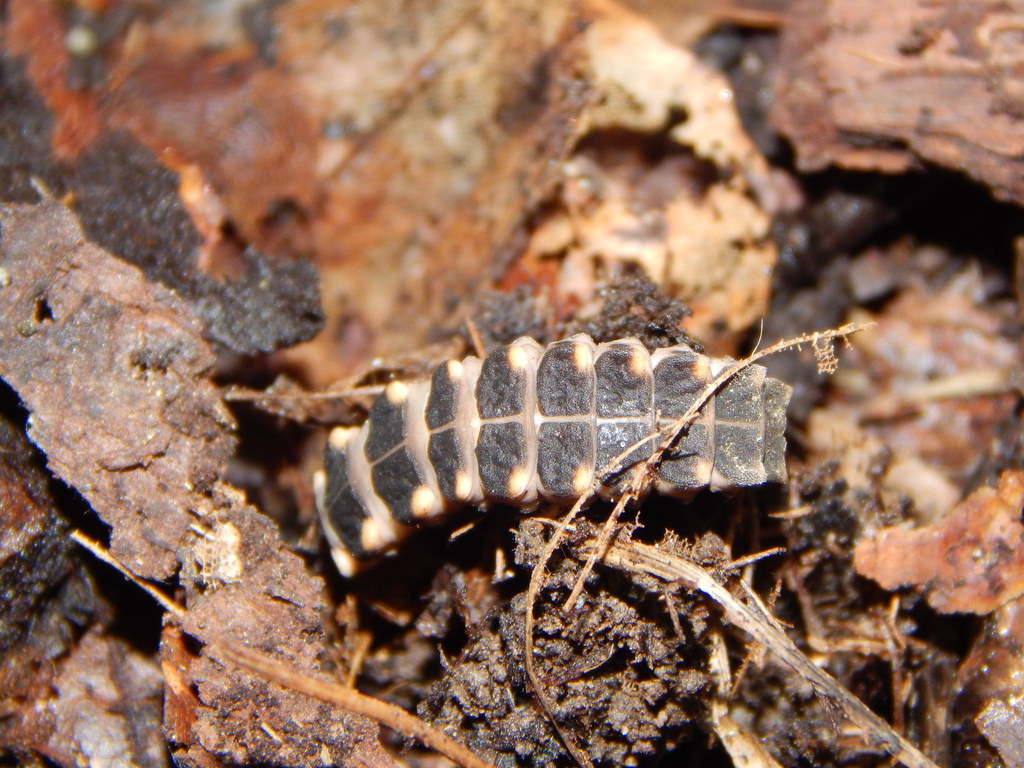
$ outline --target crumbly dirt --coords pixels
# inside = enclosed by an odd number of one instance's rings
[[[661,593],[642,594],[632,582],[609,573],[592,580],[574,612],[560,610],[579,573],[572,561],[554,565],[535,609],[538,625],[534,654],[554,703],[554,718],[572,724],[572,737],[584,741],[592,758],[600,764],[632,764],[693,738],[695,726],[706,718],[710,684],[705,640],[711,618],[700,604],[668,603]],[[523,665],[526,595],[520,594],[475,624],[459,656],[445,661],[446,678],[433,686],[419,714],[461,734],[473,749],[500,764],[513,755],[520,765],[558,765],[566,756],[548,720],[534,707]],[[537,524],[520,526],[515,557],[520,566],[533,566],[546,541],[544,526]],[[668,546],[712,568],[722,564],[723,544],[712,538],[688,548],[671,541]],[[684,617],[676,627],[670,616],[674,609]],[[581,537],[594,536],[593,528],[582,526]]]

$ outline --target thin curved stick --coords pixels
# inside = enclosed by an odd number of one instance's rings
[[[527,593],[525,621],[524,665],[534,693],[544,714],[552,724],[566,748],[581,767],[593,768],[593,764],[562,728],[557,719],[553,716],[551,702],[539,677],[534,662],[534,652],[533,635],[535,624],[534,608],[548,562],[573,520],[590,498],[589,493],[580,497],[570,510],[562,519],[549,539],[532,571]]]
[[[474,754],[468,748],[412,714],[392,704],[360,693],[343,685],[302,674],[288,666],[252,649],[220,639],[213,645],[225,658],[267,680],[283,687],[343,708],[351,712],[365,716],[418,741],[464,768],[495,768],[495,766]]]

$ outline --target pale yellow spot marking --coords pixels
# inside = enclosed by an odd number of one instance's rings
[[[632,349],[629,359],[629,366],[632,372],[639,376],[644,376],[647,374],[648,362],[646,358],[639,349]]]
[[[404,383],[395,381],[389,384],[385,390],[385,395],[389,403],[395,406],[401,405],[406,399],[408,395],[408,387]]]
[[[446,363],[446,372],[449,378],[454,381],[462,377],[463,373],[463,366],[461,362],[452,360]]]
[[[582,496],[589,488],[592,481],[592,471],[584,466],[580,466],[575,471],[573,476],[572,487],[576,497]]]
[[[515,469],[510,473],[507,488],[507,498],[514,499],[520,496],[525,492],[529,477],[525,468],[520,467]]]
[[[421,485],[413,491],[410,504],[412,515],[417,518],[425,518],[434,515],[437,498],[432,489],[425,485]]]
[[[585,371],[592,364],[592,355],[590,349],[584,344],[575,344],[573,351],[573,362],[578,371]]]
[[[324,505],[324,498],[326,486],[326,473],[321,469],[313,472],[312,481],[314,494],[318,508],[322,510]]]
[[[527,353],[521,347],[515,346],[510,346],[507,351],[507,358],[509,366],[515,370],[520,371],[526,368],[528,361]]]
[[[358,562],[346,551],[338,547],[331,548],[332,557],[340,574],[345,577],[350,577],[354,575],[358,569]]]
[[[363,549],[368,552],[374,552],[380,549],[382,544],[382,537],[378,525],[374,520],[368,518],[363,521],[360,533],[360,542]]]
[[[462,501],[468,500],[472,489],[472,483],[468,474],[463,471],[456,472],[454,491],[457,498]]]
[[[346,428],[338,427],[331,430],[329,434],[328,441],[331,448],[338,451],[344,450],[352,435],[359,430],[352,428]]]

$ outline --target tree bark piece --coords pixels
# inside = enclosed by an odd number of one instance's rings
[[[813,172],[834,164],[849,169],[898,173],[926,161],[964,172],[989,187],[997,198],[1019,203],[1024,201],[1024,85],[1020,37],[1024,24],[1024,3],[987,1],[966,4],[953,1],[894,3],[877,0],[858,2],[798,0],[790,4],[782,38],[773,122],[795,144],[799,169]]]

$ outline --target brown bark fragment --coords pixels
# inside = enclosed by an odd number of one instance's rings
[[[301,671],[315,669],[324,643],[322,586],[284,546],[274,525],[219,479],[233,447],[232,422],[207,376],[213,360],[198,323],[174,294],[145,280],[141,273],[85,241],[75,219],[54,200],[0,208],[0,371],[31,412],[29,435],[46,453],[51,470],[83,495],[111,528],[111,550],[129,570],[145,578],[168,578],[182,561],[180,578],[188,600],[184,630],[204,643],[221,638],[275,652]],[[211,657],[204,648],[190,662],[173,643],[165,644],[165,678],[195,696],[178,696],[168,711],[170,729],[183,748],[176,758],[187,765],[212,765],[222,756],[232,761],[314,765],[346,761],[358,750],[372,765],[389,763],[376,741],[377,727],[369,721],[277,689]]]
[[[283,690],[222,660],[217,650],[208,647],[189,661],[182,678],[194,686],[195,698],[180,685],[171,715],[178,732],[188,736],[178,743],[198,765],[204,761],[196,753],[216,753],[231,762],[259,761],[298,765],[345,764],[353,759],[353,749],[373,755],[372,765],[392,765],[389,757],[376,746],[377,725],[323,703]],[[191,579],[198,574],[193,563],[186,563],[182,577],[191,584],[189,610],[183,621],[184,632],[207,643],[223,639],[269,652],[298,670],[318,669],[318,657],[324,644],[320,582],[306,574],[302,562],[282,548],[275,526],[266,518],[238,502],[230,508],[222,508],[217,515],[220,524],[232,524],[239,532],[239,558],[244,567],[236,583],[202,586]],[[165,637],[165,650],[182,659],[182,649],[173,650]]]
[[[1024,23],[1024,6],[1019,2],[927,2],[893,3],[882,0],[858,2],[798,0],[789,6],[783,33],[774,123],[796,146],[800,169],[813,172],[832,164],[851,169],[900,173],[923,160],[964,172],[988,186],[996,197],[1021,203],[1024,199],[1024,133],[1020,130],[1024,109],[1024,80],[1021,76],[1020,33]]]
[[[174,293],[148,283],[138,270],[120,262],[84,240],[76,220],[55,200],[35,206],[11,205],[0,209],[0,264],[6,272],[6,286],[0,290],[0,371],[33,414],[28,434],[47,455],[50,468],[69,485],[78,489],[112,528],[111,548],[114,555],[140,576],[162,579],[173,573],[178,550],[193,519],[188,511],[203,508],[204,497],[235,445],[229,431],[233,422],[205,377],[214,361],[198,323]]]
[[[923,585],[929,605],[942,613],[965,612],[985,614],[1024,593],[1024,526],[1020,521],[1024,498],[1024,471],[1006,471],[1001,475],[998,488],[985,487],[977,490],[940,522],[917,530],[885,528],[872,540],[857,545],[854,560],[856,570],[890,590],[909,585]]]
[[[0,65],[0,123],[6,128],[0,171],[0,200],[36,200],[29,180],[39,178],[74,209],[90,239],[115,256],[142,268],[148,278],[162,282],[189,302],[206,325],[206,336],[245,354],[265,352],[310,338],[322,325],[316,270],[306,259],[310,249],[303,222],[316,197],[314,159],[316,127],[302,116],[301,95],[282,74],[266,68],[245,50],[214,54],[194,36],[151,33],[145,21],[128,15],[141,11],[92,12],[58,3],[12,3],[0,29],[5,44]],[[91,40],[84,51],[70,42],[76,35]]]

